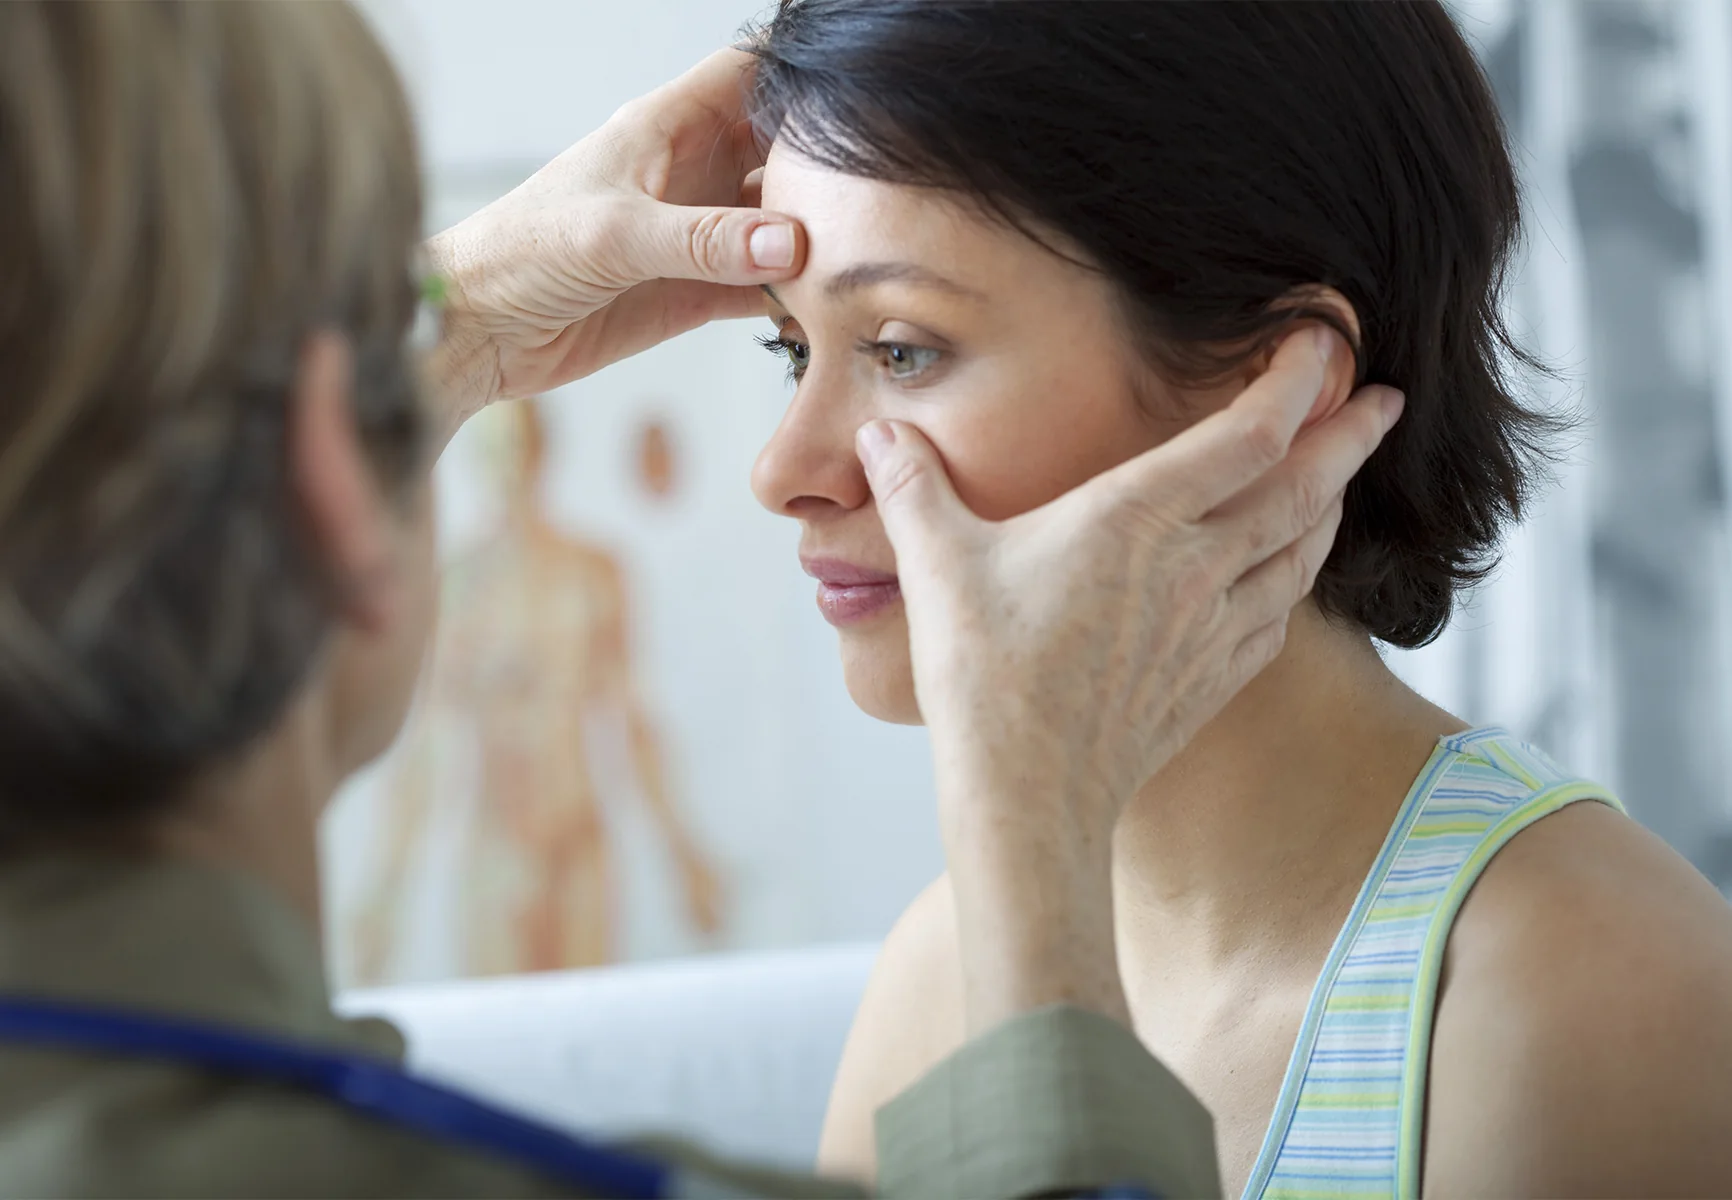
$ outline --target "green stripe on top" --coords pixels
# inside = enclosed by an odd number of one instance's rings
[[[1565,774],[1550,758],[1498,728],[1485,728],[1442,739],[1408,794],[1315,986],[1259,1157],[1245,1188],[1247,1199],[1417,1196],[1429,1042],[1443,951],[1461,903],[1497,850],[1535,821],[1577,800],[1596,800],[1623,810],[1608,790]]]

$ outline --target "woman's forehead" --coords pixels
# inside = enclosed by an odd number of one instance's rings
[[[763,208],[799,218],[808,232],[808,260],[800,278],[778,286],[778,296],[835,296],[874,283],[902,283],[951,293],[958,300],[999,298],[1006,289],[1025,290],[1064,264],[1027,236],[956,194],[935,188],[891,183],[848,174],[819,164],[778,142],[771,152],[763,174]]]

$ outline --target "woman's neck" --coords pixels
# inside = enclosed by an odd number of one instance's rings
[[[1285,651],[1137,795],[1122,820],[1115,846],[1115,887],[1122,944],[1127,959],[1160,962],[1167,969],[1224,970],[1289,961],[1303,971],[1313,971],[1346,914],[1402,800],[1440,738],[1466,725],[1411,691],[1388,669],[1364,634],[1330,624],[1309,603],[1294,612]]]

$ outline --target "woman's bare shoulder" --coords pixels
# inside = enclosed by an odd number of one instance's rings
[[[873,1116],[880,1106],[897,1095],[961,1044],[964,1028],[953,902],[948,876],[941,876],[910,904],[887,937],[854,1020],[833,1087],[820,1146],[819,1165],[823,1172],[870,1181],[876,1171]]]
[[[1732,983],[1732,908],[1698,872],[1656,837],[1605,805],[1579,802],[1522,831],[1493,860],[1464,905],[1451,935],[1437,1007],[1430,1066],[1425,1144],[1425,1190],[1432,1193],[1612,1195],[1713,1194],[1732,1173]]]

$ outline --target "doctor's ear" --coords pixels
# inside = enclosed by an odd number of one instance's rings
[[[1321,284],[1292,290],[1271,306],[1276,311],[1290,311],[1295,316],[1292,324],[1282,330],[1281,337],[1259,353],[1247,366],[1247,382],[1266,372],[1280,344],[1300,329],[1319,326],[1335,330],[1336,344],[1326,370],[1325,384],[1314,407],[1302,426],[1301,431],[1330,417],[1343,406],[1358,384],[1359,363],[1362,359],[1361,326],[1353,305],[1337,289]]]
[[[290,479],[318,565],[330,581],[337,614],[352,625],[373,633],[387,627],[400,607],[406,583],[394,557],[394,514],[370,465],[353,410],[354,353],[348,338],[333,329],[315,331],[303,345],[288,401],[288,450]]]

